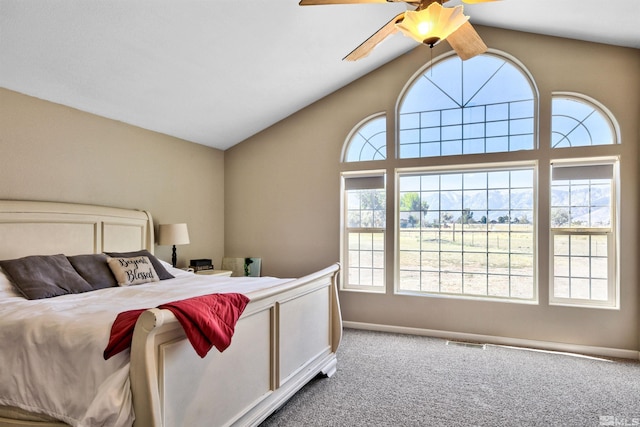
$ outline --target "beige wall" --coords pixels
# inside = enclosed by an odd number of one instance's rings
[[[56,200],[151,210],[157,223],[188,222],[192,243],[178,248],[179,264],[185,265],[189,258],[212,258],[218,266],[223,255],[263,257],[263,274],[287,277],[301,276],[339,260],[340,178],[342,145],[354,125],[372,113],[386,111],[392,125],[397,99],[405,84],[431,57],[428,48],[420,47],[233,148],[223,152],[148,131],[0,88],[0,199]],[[540,271],[540,305],[529,305],[399,296],[341,292],[344,320],[370,323],[639,350],[640,295],[637,289],[638,150],[640,106],[640,51],[480,27],[481,34],[489,46],[515,56],[532,73],[540,93],[540,144],[548,143],[550,93],[557,90],[583,92],[605,104],[620,122],[624,153],[622,164],[621,310],[609,310],[551,307],[546,303],[546,271]],[[164,260],[170,259],[170,248],[158,247],[156,253]],[[434,57],[447,49],[443,46],[433,51]],[[389,279],[393,277],[389,257]],[[541,247],[548,241],[542,236]]]
[[[219,263],[223,254],[224,230],[224,152],[145,130],[0,88],[0,199],[43,200],[93,204],[149,210],[157,223],[187,222],[192,244],[177,247],[179,266],[186,265],[191,258],[213,258],[215,263]],[[169,262],[172,253],[169,247],[156,247],[156,255]]]
[[[392,284],[385,295],[353,292],[340,292],[344,319],[349,321],[604,347],[635,350],[639,348],[638,238],[638,150],[640,107],[640,54],[635,50],[487,28],[478,28],[487,45],[517,58],[532,74],[540,94],[540,145],[547,148],[549,137],[551,92],[556,91],[581,92],[596,99],[608,107],[619,121],[623,144],[621,199],[621,310],[604,310],[548,306],[548,262],[540,272],[540,304],[534,305],[392,295]],[[299,276],[339,260],[339,193],[340,155],[345,138],[359,121],[376,112],[385,111],[392,127],[398,97],[411,76],[429,61],[431,54],[426,47],[420,47],[225,152],[225,254],[233,256],[263,256],[263,273],[278,276]],[[540,257],[547,257],[548,236],[541,230]],[[388,283],[393,281],[393,256],[388,256]],[[433,51],[434,58],[449,48],[444,44]],[[517,158],[518,154],[495,156],[503,160]],[[546,164],[541,166],[541,175],[549,172]],[[541,186],[548,185],[548,178],[541,178]],[[390,127],[389,138],[394,138]]]

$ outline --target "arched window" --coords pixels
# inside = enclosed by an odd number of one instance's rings
[[[555,94],[552,100],[552,111],[551,148],[558,148],[601,145],[608,145],[617,143],[615,127],[614,122],[606,112],[593,101],[575,94]]]
[[[346,149],[343,158],[343,162],[352,162],[372,160],[382,160],[386,159],[386,118],[383,114],[367,118],[356,127],[349,136],[347,140]]]
[[[616,255],[616,181],[618,164],[615,157],[585,162],[570,160],[555,161],[552,165],[551,202],[551,220],[550,229],[553,260],[550,266],[551,276],[550,302],[559,304],[572,303],[592,305],[615,306],[617,296],[615,263]],[[584,95],[569,93],[555,93],[552,98],[551,147],[569,149],[601,145],[613,145],[619,142],[616,122],[605,108]]]
[[[414,74],[398,97],[394,138],[386,138],[387,121],[383,113],[367,118],[356,125],[344,144],[342,172],[342,208],[341,261],[347,274],[341,275],[342,289],[395,294],[498,300],[514,302],[537,303],[539,296],[539,281],[549,281],[548,304],[611,308],[619,306],[618,233],[619,129],[607,107],[584,95],[565,92],[551,93],[551,134],[543,135],[544,151],[538,143],[538,92],[530,73],[514,59],[494,51],[463,62],[456,56],[445,56]],[[539,271],[549,272],[549,278],[539,277]],[[386,152],[396,154],[387,159]]]
[[[436,64],[414,79],[403,98],[398,111],[399,137],[398,158],[411,158],[499,152],[535,149],[535,114],[536,98],[532,83],[519,67],[504,58],[489,54],[484,54],[463,62],[458,56],[450,57]]]

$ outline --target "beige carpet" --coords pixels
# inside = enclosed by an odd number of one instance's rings
[[[338,371],[332,378],[316,378],[263,423],[261,427],[280,426],[572,426],[640,425],[640,361],[614,361],[491,346],[447,345],[446,340],[406,335],[346,329],[338,355]]]

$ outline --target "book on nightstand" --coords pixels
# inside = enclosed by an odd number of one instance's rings
[[[197,272],[205,270],[213,270],[214,268],[213,264],[211,259],[191,259],[189,267],[192,268],[197,274]]]

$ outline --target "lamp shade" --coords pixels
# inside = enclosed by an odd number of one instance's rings
[[[404,19],[395,25],[403,34],[414,39],[420,43],[424,43],[432,47],[440,41],[445,39],[462,25],[470,19],[463,14],[463,6],[458,6],[451,8],[442,7],[439,3],[435,2],[424,9],[416,11],[407,11],[404,15]]]
[[[182,245],[190,243],[188,231],[187,224],[183,223],[177,224],[160,224],[159,229],[159,234],[158,245]]]

